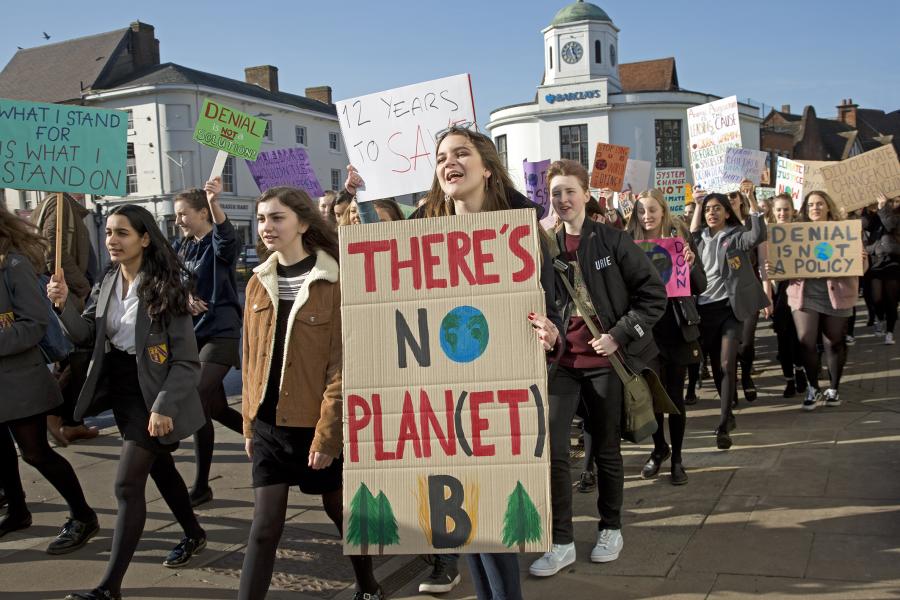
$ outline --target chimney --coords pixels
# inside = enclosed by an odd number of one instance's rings
[[[245,80],[247,83],[259,86],[271,92],[276,93],[279,91],[278,78],[278,68],[271,65],[264,65],[260,66],[250,67],[245,68]]]
[[[130,48],[133,59],[133,63],[135,70],[139,70],[148,67],[160,65],[159,42],[155,37],[155,30],[154,26],[138,21],[130,23],[131,37]]]
[[[319,86],[317,87],[310,87],[306,88],[305,93],[306,97],[323,103],[327,105],[333,104],[332,97],[332,88],[329,86]]]
[[[780,112],[788,114],[790,114],[791,110],[791,108],[789,104],[782,104],[781,106],[781,110]]]
[[[838,121],[846,124],[853,128],[857,128],[857,113],[858,105],[853,103],[852,97],[851,99],[843,99],[841,104],[837,107],[838,113],[837,117]]]

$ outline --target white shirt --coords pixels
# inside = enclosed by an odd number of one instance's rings
[[[111,294],[106,316],[107,337],[112,346],[119,350],[133,355],[136,353],[135,346],[135,328],[139,301],[137,290],[140,283],[140,276],[136,277],[129,287],[128,292],[123,298],[124,279],[120,271],[116,277]]]

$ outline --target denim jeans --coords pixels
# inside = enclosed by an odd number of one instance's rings
[[[478,600],[522,600],[522,592],[519,577],[519,568],[517,554],[513,553],[485,553],[481,554],[470,554],[466,556]]]

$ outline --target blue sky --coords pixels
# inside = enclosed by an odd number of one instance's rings
[[[532,100],[542,75],[542,30],[567,1],[499,0],[436,2],[430,0],[246,2],[204,2],[160,0],[138,4],[104,0],[65,3],[33,0],[4,4],[0,26],[0,64],[5,65],[18,46],[29,47],[43,44],[42,31],[51,34],[51,42],[122,28],[137,18],[155,26],[163,60],[243,80],[244,66],[275,64],[283,90],[302,94],[306,86],[331,85],[336,100],[462,72],[471,72],[479,121],[485,124],[491,109]],[[900,3],[895,0],[859,0],[853,3],[832,0],[728,1],[607,0],[595,3],[608,12],[619,29],[620,63],[675,56],[681,87],[725,96],[734,94],[772,105],[790,104],[795,113],[811,103],[820,116],[833,116],[842,98],[852,97],[860,106],[890,110],[900,109]]]

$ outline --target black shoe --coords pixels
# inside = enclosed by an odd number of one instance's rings
[[[688,481],[688,477],[684,468],[681,462],[673,462],[671,465],[670,475],[671,473],[671,484],[676,486],[685,485]]]
[[[96,516],[90,521],[82,521],[72,518],[68,518],[61,531],[53,542],[48,546],[46,552],[51,555],[60,555],[72,552],[82,547],[93,537],[99,532],[99,524]]]
[[[3,507],[7,506],[8,502],[4,489],[0,488],[0,508],[5,508]]]
[[[758,394],[753,380],[749,373],[744,377],[742,377],[742,385],[744,393],[745,399],[750,403],[754,402],[757,398]]]
[[[121,600],[122,598],[121,594],[115,594],[105,588],[99,587],[87,592],[79,592],[68,594],[65,598],[65,600]]]
[[[597,481],[595,473],[592,471],[583,471],[576,489],[580,493],[589,493],[595,489],[597,485]]]
[[[795,383],[794,379],[789,379],[786,381],[786,385],[782,395],[785,398],[791,398],[795,396],[797,392]]]
[[[353,595],[353,600],[383,600],[387,598],[382,588],[380,586],[376,592],[369,593],[358,591]]]
[[[684,401],[685,405],[693,405],[698,402],[698,398],[695,392],[689,391],[685,397]]]
[[[420,582],[418,589],[420,593],[443,593],[451,591],[460,583],[461,579],[457,566],[457,560],[437,555],[434,560],[433,568],[431,574],[424,580]]]
[[[651,452],[650,456],[641,471],[641,477],[644,479],[649,479],[655,477],[658,473],[664,461],[671,457],[671,449],[667,446],[663,452],[659,452],[655,450]]]
[[[726,422],[727,432],[731,433],[729,432],[736,430],[736,419],[733,412],[729,412]]]
[[[190,497],[191,507],[197,507],[213,500],[213,494],[211,488],[207,487],[198,494],[196,490],[192,490],[189,497]]]
[[[727,450],[732,446],[732,441],[730,436],[728,432],[720,428],[716,432],[716,445],[718,449]]]
[[[30,512],[26,512],[23,514],[8,514],[0,523],[0,538],[10,533],[28,528],[32,525],[32,516]]]
[[[207,546],[207,540],[205,536],[197,538],[184,537],[178,545],[172,550],[162,564],[169,568],[179,568],[185,566],[192,558],[196,554],[200,553]]]

